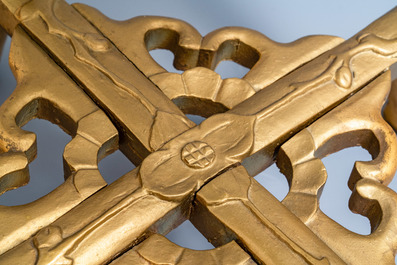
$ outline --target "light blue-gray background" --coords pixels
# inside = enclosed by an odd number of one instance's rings
[[[178,18],[186,21],[195,27],[203,35],[223,26],[241,26],[254,29],[279,42],[290,42],[305,35],[320,34],[333,35],[348,38],[395,6],[395,0],[367,1],[363,0],[303,1],[259,1],[226,0],[210,1],[186,1],[181,0],[167,1],[154,0],[138,1],[117,0],[107,1],[75,1],[71,0],[67,2],[82,2],[96,7],[111,18],[122,20],[141,15],[158,15]],[[39,153],[38,158],[31,164],[30,169],[32,179],[30,184],[17,190],[8,192],[0,197],[0,204],[9,205],[27,203],[49,192],[62,182],[62,150],[70,138],[57,128],[44,121],[32,121],[23,128],[37,132]],[[344,150],[324,159],[329,175],[320,203],[321,210],[352,231],[362,234],[369,234],[370,230],[368,219],[352,213],[346,207],[351,193],[346,184],[351,169],[355,160],[370,160],[369,153],[358,147]],[[169,234],[170,239],[186,247],[200,249],[212,248],[187,221],[180,227]],[[278,198],[282,199],[287,191],[285,178],[279,173],[277,167],[273,166],[255,177]],[[118,152],[99,164],[101,171],[109,182],[134,167]],[[8,68],[7,61],[8,48],[5,47],[0,63],[0,101],[3,102],[15,86],[15,82]],[[221,63],[216,70],[222,77],[243,76],[246,70],[233,64]],[[162,60],[161,64],[172,70],[170,53],[155,52],[151,54],[157,59]],[[390,185],[396,190],[397,180]]]

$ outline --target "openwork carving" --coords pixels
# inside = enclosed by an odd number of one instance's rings
[[[0,5],[0,24],[12,37],[10,60],[18,85],[11,96],[0,108],[0,194],[24,185],[29,181],[28,165],[37,154],[35,135],[20,128],[30,120],[37,117],[52,121],[73,137],[63,153],[65,182],[47,195],[29,204],[11,207],[0,206],[0,264],[324,264],[392,264],[397,250],[396,213],[397,194],[387,187],[397,169],[396,112],[396,86],[391,90],[389,66],[397,61],[397,34],[394,26],[397,22],[396,8],[347,41],[335,37],[323,36],[306,37],[289,44],[276,43],[257,32],[241,28],[222,28],[202,37],[192,26],[176,19],[157,17],[138,17],[124,22],[112,21],[91,7],[79,4],[71,6],[60,0],[1,0]],[[358,145],[365,147],[374,159],[368,162],[357,161],[348,182],[353,194],[350,200],[350,209],[370,218],[372,231],[368,236],[357,235],[336,223],[319,209],[319,196],[328,176],[320,159],[341,149]],[[189,218],[216,248],[205,251],[195,251],[176,246],[162,236]],[[98,162],[119,148],[137,167],[108,186],[97,169]],[[252,177],[275,161],[288,180],[290,191],[281,203]],[[213,71],[219,62],[228,58],[251,69],[243,78],[222,79]],[[167,72],[151,58],[149,51],[157,48],[170,49],[175,55],[174,65],[185,72],[181,74]],[[186,116],[186,112],[209,117],[196,127]],[[386,122],[381,112],[388,97],[389,102],[385,107]],[[134,32],[128,39],[125,32]]]

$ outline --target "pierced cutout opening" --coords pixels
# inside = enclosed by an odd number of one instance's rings
[[[228,60],[224,60],[219,63],[215,70],[221,77],[223,79],[236,77],[234,78],[241,78],[245,76],[248,72],[250,69],[239,64],[233,61]]]
[[[393,179],[389,185],[387,186],[392,189],[396,192],[397,192],[397,171]]]
[[[174,243],[182,247],[197,250],[206,250],[215,248],[211,243],[209,243],[205,237],[197,230],[189,220],[187,220],[184,222],[165,236]]]
[[[1,52],[0,61],[0,70],[1,68],[0,75],[0,105],[9,97],[16,86],[16,80],[9,66],[8,60],[10,48],[11,38],[7,37],[2,50]]]
[[[128,172],[135,168],[135,166],[120,150],[116,150],[115,152],[109,155],[100,161],[98,165],[98,168],[102,176],[108,184],[110,184]]]
[[[364,149],[360,147],[352,147],[340,151],[322,159],[323,162],[327,170],[328,177],[321,196],[320,199],[320,208],[325,214],[344,227],[353,232],[364,235],[370,234],[371,229],[369,220],[365,217],[361,215],[353,213],[348,207],[349,199],[352,193],[347,184],[349,177],[355,161],[368,161],[372,159],[370,154]]]
[[[171,51],[164,49],[155,49],[157,50],[153,50],[149,51],[150,54],[155,61],[165,69],[169,72],[175,73],[179,73],[179,74],[183,73],[183,71],[176,69],[173,64],[174,59],[174,55]]]
[[[199,115],[187,114],[186,116],[197,125],[201,124],[206,118]]]
[[[272,164],[272,165],[254,177],[261,185],[280,201],[281,201],[285,198],[289,191],[289,186],[286,178],[280,171],[275,163]]]
[[[391,70],[391,80],[393,81],[397,79],[397,63],[393,63],[395,64],[391,65],[389,69]]]
[[[25,130],[35,132],[37,136],[37,158],[29,164],[30,180],[27,185],[14,190],[7,191],[7,192],[0,196],[0,205],[12,206],[25,204],[33,201],[47,194],[56,188],[64,182],[63,161],[62,156],[65,146],[72,139],[69,135],[62,131],[58,126],[53,124],[46,120],[34,119],[21,128]]]
[[[186,96],[181,96],[172,100],[175,105],[184,113],[187,114],[198,115],[204,117],[209,117],[215,114],[223,113],[229,110],[223,104],[219,103],[209,100],[201,98],[192,97]]]

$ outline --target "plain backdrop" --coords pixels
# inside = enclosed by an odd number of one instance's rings
[[[240,26],[254,29],[279,42],[290,42],[307,35],[319,34],[332,35],[348,38],[395,6],[395,0],[366,1],[362,0],[305,1],[267,0],[245,1],[239,0],[197,1],[178,0],[162,1],[158,0],[132,1],[123,0],[101,1],[68,1],[69,3],[80,2],[96,7],[110,18],[122,20],[141,15],[157,15],[178,18],[190,23],[203,35],[221,27],[230,26]],[[62,150],[70,138],[58,128],[46,121],[34,120],[23,128],[36,132],[38,136],[38,158],[30,165],[31,181],[28,185],[0,196],[0,204],[9,205],[23,204],[34,200],[51,191],[63,181],[62,162]],[[329,175],[320,203],[321,209],[339,223],[352,231],[362,234],[370,234],[369,220],[359,215],[351,213],[347,206],[350,193],[346,183],[355,160],[371,160],[370,154],[361,147],[346,149],[323,159]],[[170,233],[167,238],[183,246],[196,249],[213,248],[187,220],[185,223]],[[100,170],[109,183],[134,167],[119,151],[100,162]],[[275,165],[260,174],[256,179],[280,200],[286,195],[288,189],[286,180],[278,171]],[[3,102],[10,94],[16,85],[8,67],[7,59],[9,42],[8,40],[0,62],[0,101]],[[242,77],[248,70],[233,63],[221,63],[216,70],[223,78],[232,77]],[[172,66],[173,55],[169,52],[155,51],[151,53],[168,71],[175,71]],[[396,190],[397,181],[393,181],[390,187]],[[196,122],[200,122],[200,118],[192,117]]]

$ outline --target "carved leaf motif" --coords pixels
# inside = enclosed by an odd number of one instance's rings
[[[250,150],[252,146],[254,137],[253,129],[254,125],[255,117],[251,116],[244,116],[229,114],[225,114],[221,115],[217,115],[207,122],[202,122],[201,129],[208,132],[204,134],[202,139],[210,145],[214,146],[217,154],[226,159],[233,163],[239,162]]]
[[[336,71],[335,78],[336,83],[341,87],[345,88],[349,88],[351,86],[353,77],[352,76],[351,70],[346,66],[342,66]]]
[[[183,129],[187,129],[190,127],[188,123],[183,123],[183,119],[179,116],[165,112],[161,111],[157,111],[151,130],[150,142],[150,146],[153,150],[157,150],[169,139],[169,135],[172,131],[172,135],[176,135]],[[170,124],[174,124],[171,127]]]
[[[49,226],[39,231],[37,235],[35,237],[35,244],[37,248],[48,248],[56,246],[62,239],[62,232],[60,228],[55,226]]]

